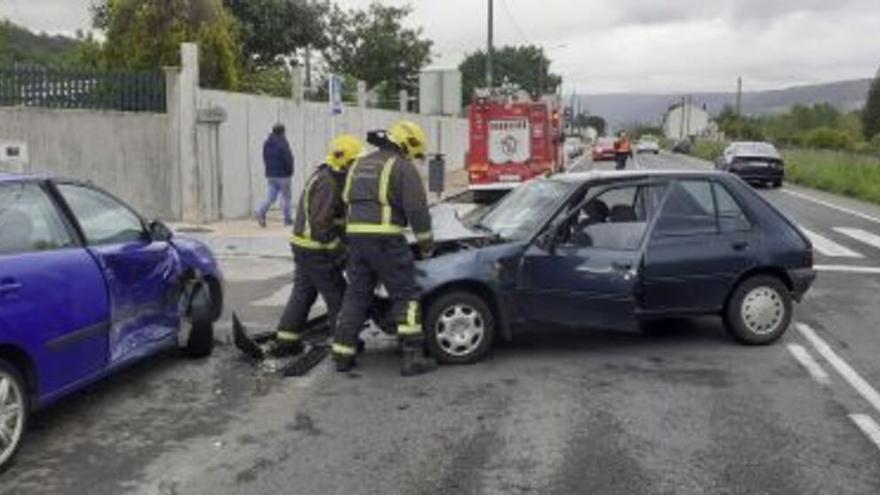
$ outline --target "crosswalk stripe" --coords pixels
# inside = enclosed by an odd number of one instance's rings
[[[836,231],[847,236],[876,248],[880,248],[880,236],[874,234],[860,229],[852,228],[835,228]]]
[[[863,258],[862,255],[819,234],[803,227],[798,226],[810,240],[814,249],[824,256],[846,258]]]

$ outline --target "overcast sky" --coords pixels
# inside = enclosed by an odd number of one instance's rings
[[[880,64],[880,0],[496,0],[496,44],[538,43],[547,47],[554,62],[552,69],[564,75],[567,93],[574,88],[583,93],[632,92],[669,92],[734,90],[736,77],[742,74],[747,90],[782,88],[786,86],[873,76]],[[424,27],[426,34],[435,41],[436,65],[456,66],[466,53],[486,45],[486,0],[383,0],[387,4],[411,4],[416,8],[410,22]],[[88,26],[88,0],[0,0],[0,15],[39,31],[71,32]],[[364,7],[371,0],[336,0],[343,6]]]

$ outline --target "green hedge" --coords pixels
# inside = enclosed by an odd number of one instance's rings
[[[786,165],[786,179],[791,182],[880,204],[880,156],[843,152],[808,150],[788,150],[783,153]]]
[[[714,162],[719,156],[721,156],[728,143],[720,141],[697,140],[694,144],[691,151],[691,155],[695,157]]]

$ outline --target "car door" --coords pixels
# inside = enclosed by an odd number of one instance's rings
[[[108,281],[111,305],[110,360],[111,366],[117,366],[151,353],[174,342],[179,323],[176,282],[179,278],[180,264],[177,254],[169,242],[151,240],[140,217],[129,207],[105,192],[81,184],[58,184],[58,190],[73,214],[90,250],[98,261]]]
[[[679,180],[673,184],[649,240],[645,255],[641,306],[644,313],[690,313],[713,312],[722,308],[733,284],[739,276],[755,264],[759,238],[749,219],[737,201],[722,183],[705,178]]]
[[[632,328],[635,323],[635,313],[643,239],[665,188],[663,184],[631,183],[604,188],[596,194],[589,194],[584,202],[571,210],[569,218],[557,223],[564,232],[557,231],[552,246],[535,244],[528,248],[521,261],[518,285],[518,304],[526,318],[533,322],[590,328]]]
[[[38,394],[42,397],[60,392],[99,373],[105,368],[108,358],[109,306],[105,282],[96,261],[77,241],[74,232],[66,222],[43,187],[37,183],[0,184],[0,345],[11,345],[23,350],[35,361],[39,383]]]

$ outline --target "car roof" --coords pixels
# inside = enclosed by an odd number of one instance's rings
[[[730,144],[730,149],[737,155],[743,155],[757,157],[780,158],[780,155],[778,151],[772,143],[764,142],[735,142]]]
[[[550,178],[550,180],[573,183],[585,183],[590,181],[599,180],[632,179],[649,177],[724,177],[728,175],[723,172],[707,170],[708,171],[692,170],[623,170],[619,171],[613,170],[604,170],[598,171],[594,170],[585,172],[574,172],[556,175]]]
[[[52,177],[44,174],[26,174],[12,173],[0,172],[0,183],[9,182],[29,182],[33,181],[46,180]]]

